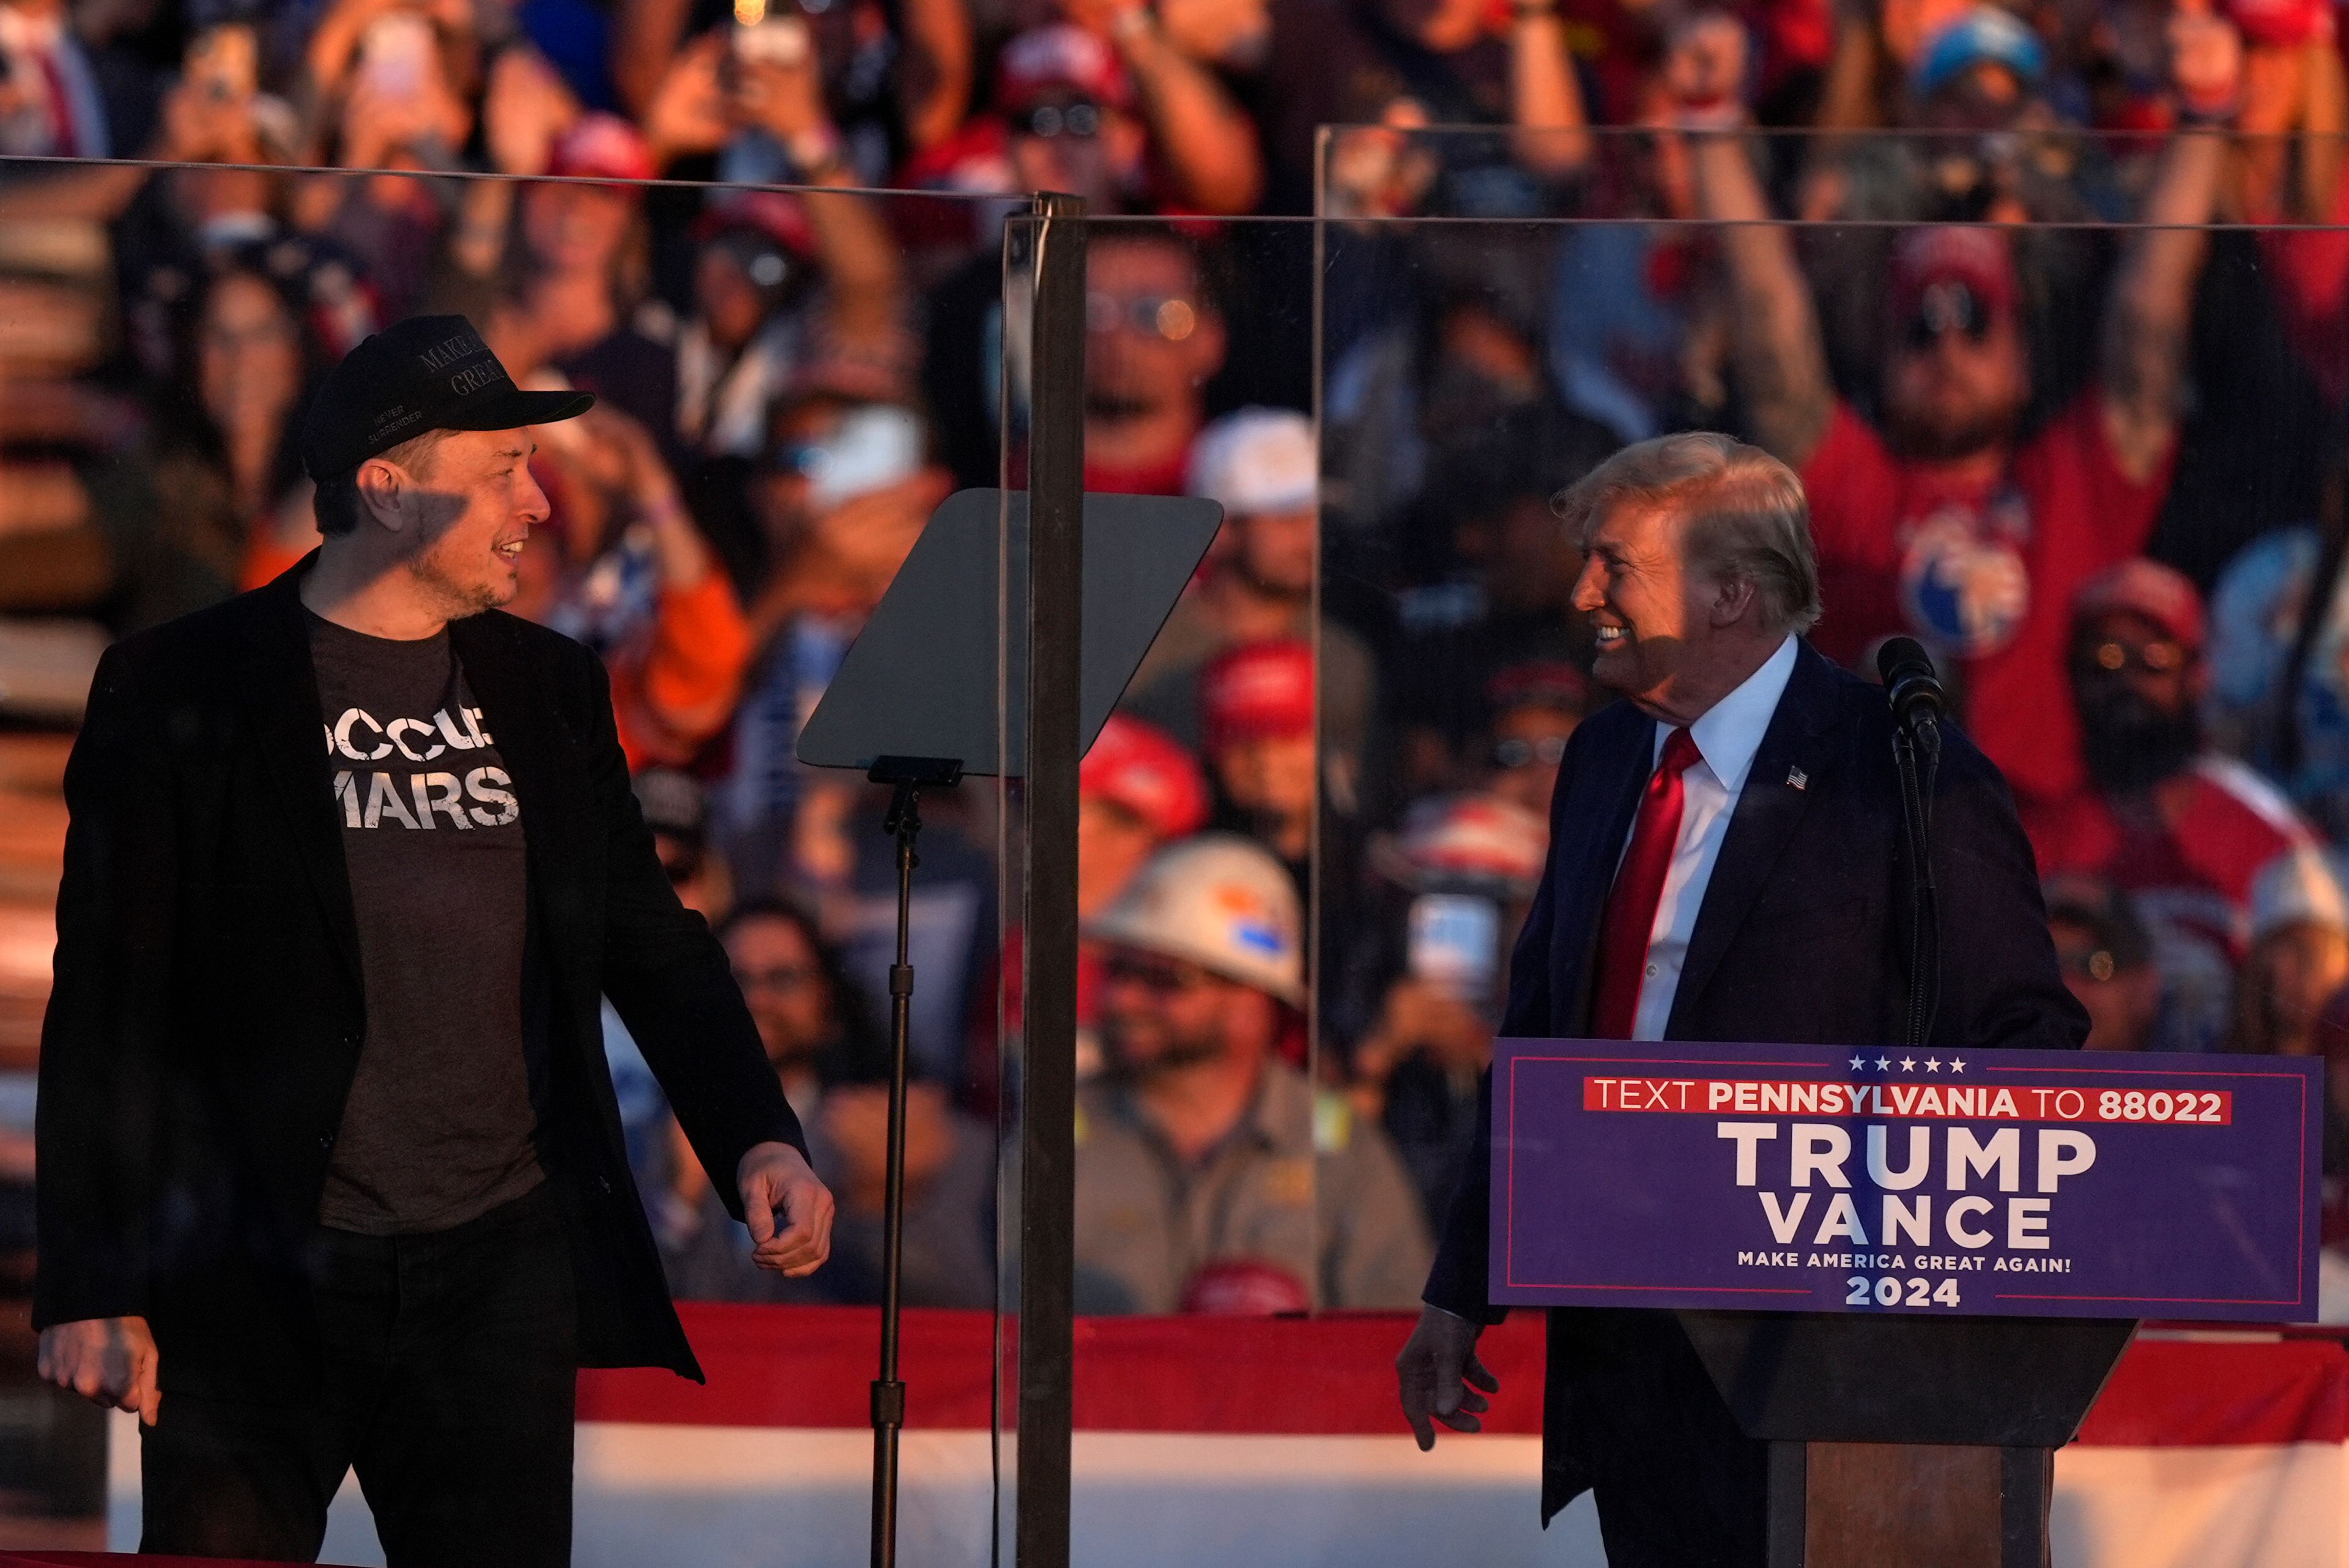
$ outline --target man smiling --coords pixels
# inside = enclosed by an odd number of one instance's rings
[[[52,996],[40,1054],[37,1324],[44,1376],[142,1417],[144,1550],[191,1555],[311,1560],[345,1470],[356,1466],[390,1564],[568,1562],[574,1383],[580,1365],[660,1365],[698,1378],[630,1179],[600,1035],[599,996],[615,1003],[763,1266],[804,1275],[826,1259],[833,1210],[716,941],[672,892],[631,793],[602,668],[585,649],[508,615],[520,554],[549,507],[530,472],[531,426],[583,413],[588,397],[521,391],[467,322],[450,317],[409,320],[365,341],[325,380],[302,430],[323,546],[265,588],[119,643],[101,660],[65,782],[70,821]]]
[[[1827,663],[1803,639],[1821,608],[1804,486],[1776,458],[1717,433],[1693,432],[1645,441],[1618,452],[1557,499],[1557,511],[1580,535],[1586,561],[1573,600],[1596,629],[1595,679],[1623,699],[1577,727],[1561,763],[1552,805],[1550,859],[1515,952],[1504,1036],[1888,1045],[1901,1039],[1911,924],[1889,706],[1881,691]],[[1660,1313],[1573,1308],[1551,1313],[1542,1508],[1545,1520],[1589,1488],[1612,1568],[1762,1568],[1765,1446],[1742,1434],[1671,1316]],[[1948,728],[1932,806],[1942,966],[1933,1048],[2077,1047],[2088,1021],[2062,985],[2028,847],[2000,774],[1953,725]],[[1495,1384],[1473,1350],[1483,1327],[1504,1316],[1488,1300],[1489,1073],[1485,1105],[1415,1331],[1398,1361],[1402,1405],[1423,1449],[1439,1424],[1473,1432]]]

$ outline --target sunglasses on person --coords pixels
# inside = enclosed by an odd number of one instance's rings
[[[2160,639],[2136,646],[2117,639],[2107,639],[2084,650],[2083,657],[2085,663],[2104,673],[2117,675],[2130,671],[2152,674],[2168,674],[2180,669],[2188,660],[2187,649],[2176,640]]]
[[[1174,296],[1140,296],[1129,298],[1097,293],[1087,296],[1087,327],[1092,333],[1105,335],[1123,327],[1144,336],[1154,336],[1172,343],[1187,339],[1197,327],[1196,309],[1189,300]]]
[[[1510,738],[1500,740],[1494,748],[1494,757],[1498,766],[1506,770],[1516,770],[1538,763],[1546,766],[1556,767],[1561,763],[1568,743],[1567,737],[1548,736],[1537,739]]]
[[[1207,977],[1199,968],[1180,961],[1123,952],[1108,959],[1103,967],[1103,981],[1112,985],[1130,985],[1160,997],[1178,996],[1202,984]]]
[[[1064,136],[1078,140],[1092,140],[1102,131],[1102,117],[1097,106],[1080,102],[1065,106],[1045,105],[1032,109],[1019,124],[1028,135],[1048,139]]]
[[[1947,332],[1961,332],[1971,343],[1978,345],[1986,340],[1992,319],[1989,307],[1965,282],[1947,280],[1930,285],[1923,292],[1917,310],[1907,326],[1904,341],[1912,351],[1931,348]]]

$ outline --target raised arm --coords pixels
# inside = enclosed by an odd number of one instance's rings
[[[1134,82],[1154,146],[1185,203],[1207,213],[1234,214],[1250,212],[1262,192],[1264,163],[1253,124],[1211,72],[1170,43],[1146,6],[1131,5],[1115,12],[1109,24],[1112,37]]]
[[[619,98],[630,114],[643,119],[683,41],[693,8],[690,0],[621,0],[613,8],[609,64],[611,78]]]
[[[1728,274],[1733,360],[1758,444],[1799,471],[1826,435],[1834,408],[1834,397],[1816,311],[1786,228],[1774,222],[1744,137],[1724,131],[1694,134],[1692,158],[1700,214],[1723,225],[1717,235]]]
[[[869,352],[884,348],[904,323],[903,275],[899,251],[874,202],[859,196],[806,195],[803,205],[825,268],[827,325],[836,345]],[[812,57],[795,66],[739,62],[733,67],[733,111],[739,123],[764,130],[792,157],[797,180],[812,186],[848,187],[855,177],[841,158],[842,141],[824,105],[820,68]]]
[[[1553,0],[1515,0],[1507,34],[1510,56],[1512,122],[1520,134],[1512,139],[1517,161],[1538,174],[1552,178],[1568,177],[1588,164],[1592,151],[1585,104],[1569,50],[1566,27]]]
[[[2208,247],[2207,230],[2225,167],[2226,144],[2215,128],[2230,118],[2240,89],[2242,51],[2232,26],[2214,16],[2182,12],[2170,22],[2174,76],[2189,122],[2167,147],[2140,216],[2143,226],[2129,243],[2106,306],[2100,358],[2106,432],[2123,472],[2139,483],[2151,476],[2174,438],[2184,379],[2193,295]]]
[[[964,0],[905,0],[902,26],[905,63],[901,73],[900,109],[910,147],[917,152],[944,141],[958,131],[968,115],[973,90],[974,47],[970,17]]]

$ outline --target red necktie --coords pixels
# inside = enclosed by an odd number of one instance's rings
[[[1645,973],[1647,952],[1669,867],[1677,845],[1684,802],[1682,774],[1702,758],[1687,727],[1673,729],[1644,792],[1632,836],[1608,898],[1602,916],[1590,1033],[1593,1039],[1631,1039]]]
[[[74,119],[72,104],[61,69],[57,59],[55,47],[51,45],[38,49],[36,59],[43,80],[53,141],[53,151],[59,155],[78,156],[82,149]]]

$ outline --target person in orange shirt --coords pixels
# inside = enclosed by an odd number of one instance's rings
[[[558,439],[551,427],[538,460],[554,511],[548,546],[525,550],[515,611],[585,643],[602,656],[609,674],[620,742],[632,769],[687,763],[730,719],[752,648],[737,590],[701,536],[649,431],[616,409],[597,408]]]

